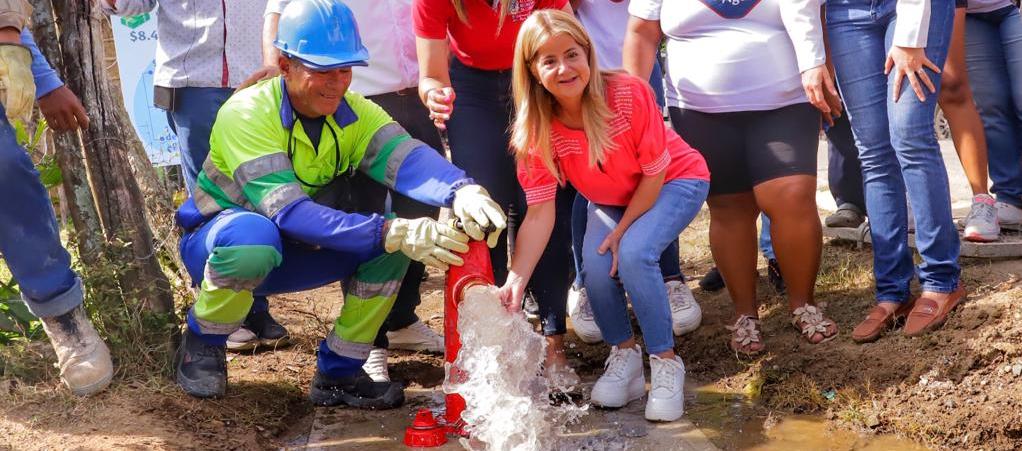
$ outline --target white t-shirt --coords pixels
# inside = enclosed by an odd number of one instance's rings
[[[967,5],[967,13],[983,13],[997,10],[1007,6],[1014,6],[1010,0],[968,0]]]
[[[576,14],[592,40],[597,54],[598,63],[601,69],[608,70],[617,70],[623,68],[623,44],[629,19],[628,6],[628,0],[621,1],[605,0],[581,0],[576,9]]]
[[[821,0],[632,0],[628,10],[631,15],[646,20],[659,20],[667,41],[667,105],[711,113],[769,110],[807,101],[801,82],[801,72],[826,63],[820,15]]]

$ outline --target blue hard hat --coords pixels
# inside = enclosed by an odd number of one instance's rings
[[[350,9],[339,0],[297,0],[285,7],[279,20],[277,35],[273,45],[284,54],[300,60],[312,69],[329,69],[353,66],[368,66],[369,52],[362,43],[356,22]]]

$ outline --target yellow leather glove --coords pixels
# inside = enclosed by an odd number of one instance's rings
[[[389,253],[400,251],[411,259],[446,271],[449,265],[461,266],[465,263],[462,258],[452,252],[468,252],[469,236],[449,226],[442,224],[430,218],[406,219],[398,218],[391,221],[384,240],[384,250]]]
[[[465,231],[473,240],[485,240],[490,248],[495,247],[501,232],[507,225],[506,217],[498,204],[493,200],[485,189],[479,185],[472,184],[459,188],[455,193],[452,208],[454,215],[460,220]],[[486,229],[490,229],[488,235]]]
[[[24,46],[13,44],[1,44],[0,49],[0,98],[6,110],[6,114],[12,125],[17,120],[27,123],[31,115],[35,99],[36,88],[31,70],[32,58],[30,51]]]

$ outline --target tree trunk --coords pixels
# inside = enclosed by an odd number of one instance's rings
[[[53,147],[62,175],[62,188],[68,201],[80,258],[87,264],[95,264],[101,251],[102,232],[93,194],[88,182],[87,173],[79,136],[76,132],[52,133]],[[36,2],[33,15],[34,35],[45,38],[37,40],[37,44],[45,57],[58,72],[64,73],[62,62],[52,10],[48,0]]]
[[[143,303],[152,311],[160,313],[173,312],[174,304],[169,282],[160,265],[154,245],[153,235],[146,217],[147,200],[136,180],[136,176],[156,180],[144,174],[136,174],[129,160],[129,155],[140,152],[141,146],[125,113],[120,97],[110,85],[103,63],[105,56],[100,28],[101,14],[91,1],[73,0],[52,0],[60,32],[58,40],[63,63],[61,72],[68,87],[79,96],[90,118],[90,126],[81,132],[88,178],[92,185],[99,220],[106,243],[106,254],[110,261],[122,263],[123,269],[117,275],[122,294],[128,299],[134,298]],[[42,36],[39,40],[45,42],[49,36]],[[158,192],[150,198],[160,198]]]

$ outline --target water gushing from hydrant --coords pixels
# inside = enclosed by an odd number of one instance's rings
[[[544,359],[546,343],[521,314],[510,313],[501,305],[496,288],[490,285],[475,285],[465,290],[465,296],[459,307],[458,329],[461,337],[461,348],[455,364],[466,375],[462,381],[445,381],[444,390],[448,393],[457,392],[465,399],[466,407],[462,415],[472,439],[468,445],[473,449],[485,449],[498,451],[552,449],[560,447],[558,437],[566,425],[574,422],[586,413],[586,409],[569,402],[552,405],[549,396],[556,391],[542,375],[541,366]]]

